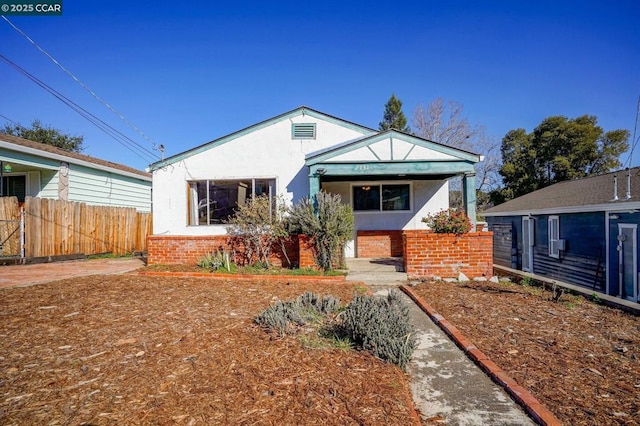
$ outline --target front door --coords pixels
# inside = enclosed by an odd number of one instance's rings
[[[533,257],[534,235],[534,219],[530,217],[523,217],[522,222],[522,231],[523,235],[522,244],[522,271],[533,272]]]
[[[638,286],[637,273],[638,269],[637,260],[637,224],[619,224],[618,227],[619,230],[617,239],[618,243],[617,249],[618,255],[618,296],[636,302],[638,299]]]

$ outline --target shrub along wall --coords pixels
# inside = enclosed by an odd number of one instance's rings
[[[217,250],[232,251],[231,237],[226,235],[210,236],[180,236],[152,235],[148,238],[148,264],[196,264],[201,257]],[[285,244],[287,255],[291,264],[288,264],[287,259],[281,252],[279,245],[275,246],[270,261],[274,265],[287,267],[293,265],[298,265],[302,267],[314,266],[312,251],[306,236],[291,236]],[[241,264],[244,260],[240,253],[236,255],[235,263]]]
[[[443,278],[452,277],[457,278],[460,272],[464,273],[468,278],[481,277],[491,277],[493,269],[493,232],[476,232],[459,235],[449,234],[440,234],[424,230],[403,231],[404,261],[405,270],[409,278],[432,277],[439,277]]]

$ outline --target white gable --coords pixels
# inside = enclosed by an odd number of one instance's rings
[[[351,162],[372,161],[396,161],[419,160],[427,161],[432,160],[456,160],[457,158],[451,155],[443,153],[409,142],[390,137],[382,140],[336,156],[326,160],[326,162],[343,162],[347,161]]]

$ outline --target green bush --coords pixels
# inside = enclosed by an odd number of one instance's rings
[[[463,211],[458,211],[454,209],[450,209],[446,210],[443,210],[437,213],[428,215],[422,219],[422,222],[426,223],[433,232],[438,233],[449,233],[458,235],[467,233],[471,230],[472,226],[470,219]]]
[[[227,233],[232,236],[232,245],[236,252],[243,255],[246,264],[264,268],[268,268],[274,245],[279,245],[283,255],[288,261],[284,241],[288,235],[284,219],[286,209],[284,201],[280,199],[273,200],[265,195],[259,195],[238,206],[234,216],[227,221]]]
[[[409,312],[408,307],[404,305],[395,291],[390,291],[386,299],[369,296],[356,296],[342,314],[342,326],[354,343],[371,352],[379,358],[396,364],[404,369],[409,361],[417,344],[413,328],[409,321]]]
[[[218,250],[207,254],[198,260],[197,265],[202,268],[214,271],[220,268],[224,268],[229,269],[230,265],[229,254],[222,250]]]
[[[345,244],[353,237],[354,223],[353,211],[349,205],[342,204],[340,196],[326,193],[321,190],[316,196],[315,205],[313,200],[305,198],[291,208],[289,219],[290,233],[301,233],[311,237],[314,247],[314,254],[317,265],[325,271],[330,270],[341,262]]]

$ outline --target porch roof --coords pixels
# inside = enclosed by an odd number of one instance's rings
[[[349,141],[321,150],[307,154],[304,162],[310,169],[310,174],[323,177],[336,176],[353,177],[412,176],[417,178],[429,176],[450,177],[456,175],[474,172],[474,164],[482,160],[482,156],[394,130],[389,130]]]

